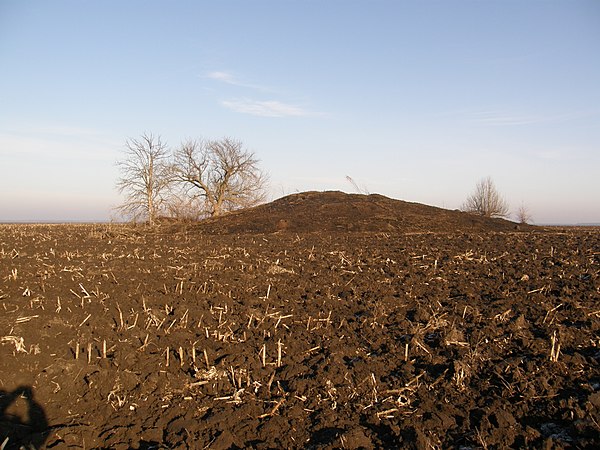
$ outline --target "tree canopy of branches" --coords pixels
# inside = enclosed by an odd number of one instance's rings
[[[192,140],[185,142],[180,148],[175,151],[173,167],[174,179],[182,184],[186,190],[203,201],[208,216],[218,216],[227,211],[245,207],[253,206],[264,200],[266,193],[266,177],[258,165],[259,161],[252,152],[245,150],[241,142],[230,138],[224,138],[220,140],[210,140],[206,141]]]
[[[463,210],[468,212],[486,217],[507,217],[509,214],[509,206],[505,199],[499,194],[491,177],[487,177],[480,180],[477,184],[475,190],[467,199],[463,206]]]
[[[144,134],[138,139],[127,139],[125,146],[125,158],[117,163],[121,173],[117,186],[119,192],[125,195],[125,200],[117,209],[124,215],[135,220],[146,220],[149,224],[153,224],[158,216],[161,207],[165,199],[165,195],[170,181],[168,159],[169,155],[167,147],[162,141],[160,137],[149,134]]]

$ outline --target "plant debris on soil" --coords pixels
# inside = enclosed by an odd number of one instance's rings
[[[304,193],[203,223],[152,227],[108,224],[72,225],[0,225],[0,448],[104,449],[227,448],[365,448],[600,448],[600,229],[516,227],[513,223],[384,198],[336,193]]]

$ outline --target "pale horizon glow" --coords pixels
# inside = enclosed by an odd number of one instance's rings
[[[513,0],[474,1],[406,0],[257,1],[105,1],[101,2],[4,0],[0,4],[0,163],[0,222],[111,221],[121,200],[115,186],[125,141],[150,131],[174,147],[189,138],[235,137],[256,154],[271,180],[270,200],[294,192],[330,190],[355,191],[345,176],[351,176],[361,188],[393,198],[458,210],[481,178],[490,176],[514,212],[524,204],[538,224],[600,223],[600,58],[600,3],[594,0],[541,2]]]

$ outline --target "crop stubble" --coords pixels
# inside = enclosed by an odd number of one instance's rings
[[[1,225],[0,230],[0,390],[0,443],[7,450],[26,443],[53,448],[368,448],[385,447],[430,448],[466,447],[475,448],[531,447],[578,448],[600,446],[600,230],[559,229],[520,233],[285,233],[209,236],[185,227],[142,228],[117,225]],[[23,386],[31,394],[10,397]]]

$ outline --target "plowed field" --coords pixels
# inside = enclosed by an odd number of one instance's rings
[[[278,232],[207,234],[195,226],[134,227],[121,225],[1,225],[0,230],[0,445],[4,449],[33,448],[299,448],[600,448],[600,229],[533,229],[519,232],[454,229],[432,233],[412,230],[370,231],[304,231],[285,226]]]

